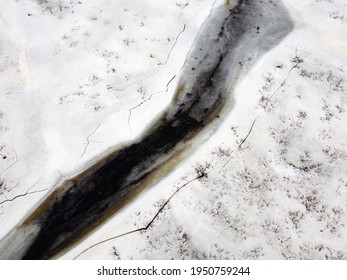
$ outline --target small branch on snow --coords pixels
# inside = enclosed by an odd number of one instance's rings
[[[294,63],[295,63],[290,69],[285,79],[284,80],[278,87],[271,95],[268,100],[266,104],[270,101],[275,94],[284,86],[286,85],[286,83],[290,76],[292,71],[296,68],[298,68],[299,64],[301,64],[303,62],[303,58],[302,60],[297,54],[298,48],[297,46],[295,52],[295,57],[290,61]]]
[[[258,118],[258,115],[253,121],[251,126],[247,134],[243,140],[242,138],[242,140],[239,145],[238,144],[237,150],[240,150],[242,146],[247,140],[252,132],[255,124]],[[230,161],[231,160],[233,155],[235,151],[236,150],[234,150],[229,157],[227,161],[226,161],[218,172],[219,175],[220,173]]]
[[[211,163],[207,164],[206,163],[205,169],[203,172],[199,172],[194,178],[188,181],[174,191],[171,195],[165,202],[158,210],[151,220],[147,223],[147,225],[141,228],[135,229],[109,238],[96,243],[90,246],[81,252],[76,256],[74,257],[74,261],[75,260],[83,254],[99,245],[103,244],[107,242],[138,232],[144,232],[148,230],[154,223],[155,221],[164,210],[176,194],[193,182],[207,176],[213,169],[208,170],[207,172],[206,170],[211,167],[211,166],[213,159],[212,159]]]
[[[240,150],[242,146],[248,138],[252,131],[256,121],[258,117],[256,117],[252,123],[252,124],[246,136],[241,142],[238,146],[239,151]]]

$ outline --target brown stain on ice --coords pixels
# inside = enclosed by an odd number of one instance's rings
[[[226,0],[226,4],[229,10],[231,10],[233,6],[233,1],[231,0]]]

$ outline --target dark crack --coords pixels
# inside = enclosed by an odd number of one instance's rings
[[[76,168],[83,157],[87,151],[88,148],[90,144],[91,143],[90,138],[99,128],[101,126],[102,122],[98,124],[92,132],[88,135],[86,139],[87,141],[87,142],[85,146],[82,154],[78,160],[75,166],[75,168]]]
[[[18,158],[16,153],[15,152],[16,158],[16,160],[6,168],[2,171],[1,170],[0,176],[2,175],[11,168],[23,159],[29,155],[35,150],[37,149],[35,147],[34,149],[27,153],[22,156],[23,157]]]
[[[50,188],[40,189],[42,190],[30,191],[30,190],[34,188],[39,182],[42,178],[41,178],[33,184],[25,193],[17,195],[12,198],[4,200],[0,202],[0,205],[4,204],[8,202],[11,202],[19,198],[24,197],[28,195],[39,193],[43,192],[49,189]]]

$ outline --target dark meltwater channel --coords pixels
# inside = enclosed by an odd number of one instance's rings
[[[200,132],[220,114],[228,100],[237,82],[251,67],[260,56],[268,51],[292,30],[293,26],[289,16],[280,1],[240,0],[231,12],[224,7],[215,8],[202,30],[185,63],[179,88],[171,105],[158,121],[142,139],[115,152],[102,162],[90,168],[82,174],[66,183],[63,187],[58,188],[26,219],[0,242],[0,258],[45,259],[51,257],[93,228],[123,202],[125,197],[140,184],[152,172],[158,168],[184,148],[184,144]]]

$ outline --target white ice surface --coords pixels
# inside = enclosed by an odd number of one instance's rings
[[[346,80],[347,50],[347,3],[343,0],[285,0],[284,2],[295,22],[295,30],[277,46],[263,57],[240,83],[233,94],[235,103],[211,137],[197,147],[167,176],[157,184],[145,190],[84,241],[60,258],[72,259],[91,246],[79,259],[154,259],[213,258],[262,259],[347,259],[347,146]],[[0,237],[4,236],[57,181],[71,176],[113,147],[136,138],[146,127],[170,102],[186,55],[214,2],[205,0],[175,1],[80,1],[62,1],[68,3],[61,11],[49,1],[41,7],[34,0],[20,1],[2,0],[0,4],[0,182]],[[206,167],[208,177],[190,182],[176,194],[148,230],[103,242],[108,239],[147,225],[161,206],[177,189],[196,177],[197,168]],[[167,86],[174,74],[175,79]],[[248,134],[246,141],[239,147]]]

